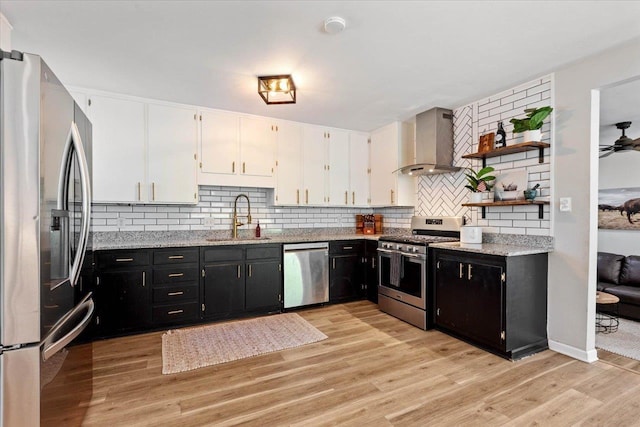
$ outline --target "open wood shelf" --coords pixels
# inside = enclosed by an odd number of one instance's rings
[[[527,200],[504,200],[502,201],[483,202],[477,203],[463,203],[462,206],[469,207],[482,207],[482,218],[485,218],[486,214],[486,207],[501,206],[512,206],[535,205],[539,205],[539,219],[543,219],[543,205],[548,205],[551,203],[548,201],[534,200],[531,201]]]
[[[531,141],[494,149],[486,152],[480,152],[463,155],[462,158],[469,159],[478,159],[483,161],[483,167],[486,167],[486,159],[503,155],[517,153],[534,150],[539,150],[539,163],[544,163],[544,149],[550,147],[550,144],[541,142]]]

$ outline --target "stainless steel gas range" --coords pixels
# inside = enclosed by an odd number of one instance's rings
[[[458,241],[461,227],[464,221],[462,217],[422,217],[414,216],[412,220],[411,233],[404,235],[384,235],[379,238],[378,249],[379,272],[378,283],[378,303],[381,310],[422,329],[428,329],[428,312],[432,304],[429,300],[430,276],[428,258],[428,248],[431,243]]]

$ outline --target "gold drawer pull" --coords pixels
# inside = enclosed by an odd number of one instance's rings
[[[351,246],[345,246],[344,245],[343,250],[350,250],[354,248]]]
[[[182,295],[185,293],[182,291],[178,291],[174,292],[170,292],[166,295],[171,296],[177,296]]]
[[[176,277],[183,277],[184,275],[184,273],[172,273],[167,276],[171,278]]]
[[[131,262],[135,260],[132,258],[118,258],[117,257],[116,262]]]
[[[174,256],[169,256],[168,259],[184,259],[184,256],[180,255],[172,255]]]
[[[181,314],[185,311],[181,309],[179,310],[173,310],[168,312],[167,314],[170,315]]]

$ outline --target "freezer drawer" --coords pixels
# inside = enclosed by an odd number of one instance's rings
[[[284,309],[328,302],[329,298],[329,274],[328,251],[329,246],[327,242],[283,245],[284,259]]]

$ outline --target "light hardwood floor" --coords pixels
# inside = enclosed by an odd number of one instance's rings
[[[548,350],[517,362],[510,362],[436,331],[422,331],[379,311],[376,305],[363,301],[301,311],[297,312],[328,336],[327,340],[301,347],[174,375],[161,375],[161,333],[152,333],[91,343],[94,359],[93,373],[94,393],[83,426],[221,426],[234,425],[277,426],[288,425],[303,426],[348,425],[357,426],[494,425],[640,425],[640,373],[613,365],[611,360],[587,364]]]

